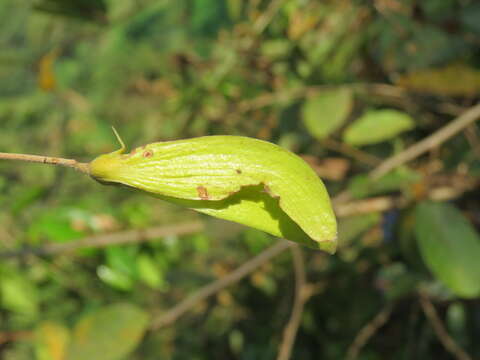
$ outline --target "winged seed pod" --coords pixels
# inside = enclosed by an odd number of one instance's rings
[[[212,216],[232,221],[265,231],[273,235],[332,253],[336,250],[337,225],[328,194],[322,182],[311,168],[298,156],[274,144],[252,138],[236,136],[209,136],[183,140],[152,143],[135,149],[126,155],[126,147],[117,134],[122,149],[98,157],[89,164],[89,173],[95,179],[103,183],[114,183],[121,184],[144,191],[164,200],[181,205]]]

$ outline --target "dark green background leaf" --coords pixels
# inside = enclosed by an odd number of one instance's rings
[[[471,298],[480,296],[480,236],[457,208],[450,204],[425,202],[418,205],[416,211],[416,218],[415,231],[421,254],[426,264],[435,276],[449,287],[453,292],[462,297]]]

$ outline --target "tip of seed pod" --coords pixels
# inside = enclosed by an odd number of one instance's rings
[[[96,158],[89,163],[89,170],[90,176],[97,180],[104,181],[115,181],[115,173],[116,175],[120,166],[118,154],[116,157],[114,154],[105,154],[107,155],[102,155]]]
[[[331,255],[335,254],[337,249],[337,241],[335,240],[330,240],[328,241],[323,241],[318,244],[320,250],[322,250],[330,254]]]

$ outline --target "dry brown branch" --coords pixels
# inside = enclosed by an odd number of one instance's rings
[[[219,291],[237,282],[252,272],[260,266],[290,247],[293,244],[285,240],[280,240],[274,245],[268,248],[253,258],[244,263],[239,267],[227,275],[201,288],[170,309],[153,320],[150,327],[153,330],[157,330],[163,327],[169,326],[184,314],[200,302],[215,294]]]
[[[393,308],[391,304],[389,304],[381,309],[382,310],[358,332],[354,340],[348,349],[346,355],[346,360],[355,360],[358,356],[361,350],[368,342],[377,332],[389,319]]]
[[[311,295],[306,279],[305,262],[302,253],[302,251],[297,244],[291,246],[290,250],[292,252],[295,275],[295,295],[294,302],[290,318],[283,332],[283,338],[279,348],[279,352],[276,360],[286,360],[290,359],[292,350],[299,327],[305,303]]]
[[[73,168],[83,173],[89,174],[89,165],[86,163],[81,163],[73,159],[68,159],[55,157],[32,155],[26,154],[4,153],[0,152],[0,160],[5,160],[24,161],[29,162],[46,164],[62,166]]]
[[[440,129],[424,139],[416,143],[400,153],[389,158],[383,162],[370,173],[370,177],[374,179],[378,178],[389,172],[389,171],[410,161],[438,146],[480,118],[480,104],[477,104],[466,111],[461,115]]]
[[[430,300],[427,295],[420,292],[419,297],[419,301],[421,306],[424,313],[431,325],[438,338],[447,351],[453,355],[455,359],[460,360],[472,360],[469,354],[466,353],[455,341],[448,333],[434,306]]]
[[[98,248],[106,247],[112,245],[117,245],[141,242],[156,238],[174,235],[184,235],[198,232],[204,229],[204,225],[200,220],[173,225],[153,227],[141,230],[132,230],[86,237],[79,240],[66,243],[53,243],[47,244],[41,247],[8,251],[0,253],[0,259],[28,255],[53,255],[61,253],[70,252],[80,249],[93,247]]]
[[[393,208],[403,207],[408,203],[402,197],[388,196],[380,196],[382,197],[377,197],[343,203],[336,204],[334,205],[335,213],[338,217],[346,217],[350,216],[370,213],[375,212],[381,212],[389,210]]]
[[[403,208],[408,206],[414,200],[403,196],[382,196],[347,202],[338,201],[338,199],[342,200],[343,194],[340,198],[336,197],[333,202],[336,215],[339,217],[345,217],[370,213],[375,212],[383,212],[395,208]],[[459,197],[468,191],[473,189],[478,186],[479,182],[474,178],[464,176],[460,177],[456,174],[449,176],[443,179],[450,184],[435,186],[429,184],[430,190],[425,194],[425,198],[435,201],[448,201]],[[429,182],[435,181],[438,178],[432,177]]]

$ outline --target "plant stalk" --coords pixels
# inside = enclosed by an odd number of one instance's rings
[[[78,160],[54,157],[34,155],[27,154],[5,153],[0,152],[0,160],[4,160],[23,161],[29,162],[46,164],[55,165],[73,168],[78,171],[79,171],[88,175],[90,174],[89,165],[88,163],[83,163],[76,161]]]

